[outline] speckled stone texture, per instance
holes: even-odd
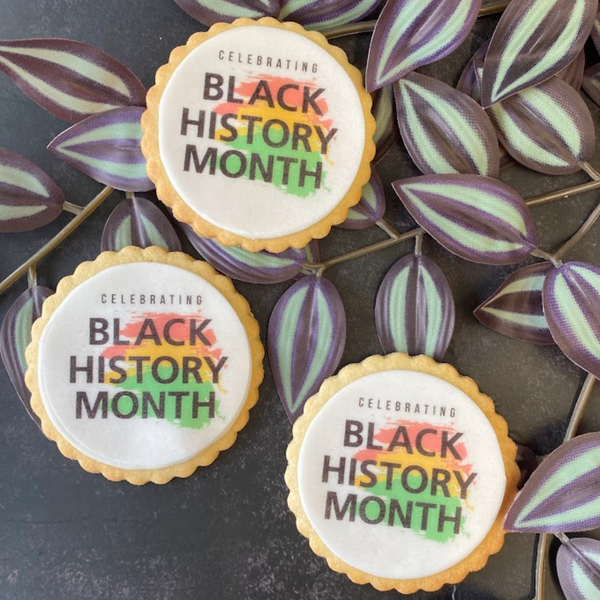
[[[313,555],[286,505],[285,454],[291,431],[268,368],[258,404],[236,444],[209,467],[165,486],[148,485],[138,488],[85,473],[44,438],[22,408],[4,370],[0,366],[0,599],[5,600],[366,600],[398,597],[352,584],[347,578],[330,571],[323,560]],[[457,327],[446,359],[495,399],[498,410],[508,421],[513,438],[543,456],[560,444],[572,403],[584,377],[556,348],[536,347],[513,341],[485,329],[471,313],[516,268],[475,265],[452,256],[430,239],[425,239],[424,252],[438,263],[450,282],[457,304]],[[184,42],[199,26],[170,0],[0,0],[0,38],[67,37],[93,44],[122,60],[150,87],[156,68],[166,62],[171,48]],[[58,182],[71,202],[84,204],[102,188],[45,150],[46,143],[68,126],[29,101],[8,79],[0,75],[0,145],[34,160]],[[375,293],[385,273],[399,257],[413,250],[410,242],[336,267],[326,272],[342,294],[348,318],[348,341],[341,365],[359,361],[381,350],[376,336],[373,313]],[[455,587],[448,586],[433,594],[415,594],[414,599],[519,600],[531,596],[533,535],[509,535],[502,553],[491,558],[487,567]],[[99,251],[103,223],[124,194],[116,193],[39,267],[39,283],[52,287],[84,260],[93,259]],[[600,193],[596,192],[533,209],[543,249],[553,250],[578,228],[600,198]],[[72,218],[65,213],[54,223],[35,232],[0,236],[0,279],[8,274]],[[389,222],[402,231],[414,225],[389,187],[390,181],[418,174],[403,148],[398,146],[378,167],[387,190]],[[454,85],[470,55],[489,37],[497,18],[480,19],[472,36],[448,59],[422,70]],[[583,173],[563,178],[547,177],[514,166],[501,176],[527,198],[587,180]],[[249,300],[265,334],[269,314],[288,283],[264,287],[240,283],[235,285]],[[377,228],[361,232],[335,230],[320,246],[326,258],[385,238]],[[600,264],[599,224],[567,258]],[[582,426],[582,431],[600,430],[600,390],[597,386]],[[341,43],[353,60],[366,53],[368,35]],[[0,317],[26,287],[25,278],[0,298]],[[547,600],[561,599],[553,569],[549,570]],[[596,122],[600,124],[600,110],[588,101]],[[591,65],[598,57],[590,50]],[[600,168],[599,152],[593,163]]]

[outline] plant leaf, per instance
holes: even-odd
[[[600,106],[600,63],[599,63],[585,70],[582,82],[582,88],[595,103]]]
[[[320,0],[281,0],[281,11],[279,15],[280,20],[297,22],[310,30],[322,30],[358,21],[362,19],[372,12],[381,4],[384,0],[328,0],[324,2]]]
[[[366,229],[374,224],[383,217],[386,208],[385,195],[381,181],[375,169],[372,168],[370,181],[362,188],[362,195],[359,203],[349,209],[347,220],[337,226],[344,229],[359,230]]]
[[[25,94],[42,107],[59,118],[74,124],[91,115],[123,106],[140,106],[145,104],[146,89],[135,75],[119,61],[99,49],[78,41],[50,38],[0,41],[0,70],[7,74]]]
[[[551,174],[567,174],[580,170],[579,162],[591,159],[595,148],[595,130],[593,120],[588,108],[578,92],[563,80],[554,77],[535,87],[527,89],[488,109],[488,113],[493,122],[500,140],[511,156],[520,163],[536,171]]]
[[[410,73],[394,85],[397,114],[402,116],[397,120],[402,138],[411,157],[419,169],[426,174],[441,173],[469,173],[497,177],[499,173],[499,152],[497,138],[493,127],[484,110],[469,96],[444,83],[417,73]]]
[[[0,330],[0,355],[10,378],[18,395],[30,416],[39,426],[40,422],[36,414],[32,411],[30,403],[30,393],[25,383],[25,374],[27,370],[27,363],[24,352],[31,341],[31,329],[34,322],[41,314],[43,301],[54,293],[50,288],[39,286],[34,286],[23,292],[9,309],[6,314]]]
[[[216,23],[223,22],[230,23],[236,19],[244,17],[254,19],[266,16],[277,17],[279,9],[279,0],[174,0],[178,5],[191,16],[199,22],[205,25],[210,26]]]
[[[306,261],[311,263],[315,263],[320,262],[321,258],[320,249],[319,245],[318,240],[314,239],[304,248],[306,255]]]
[[[140,120],[145,109],[138,107],[126,107],[116,109],[90,117],[72,126],[60,134],[48,145],[48,149],[65,161],[102,184],[126,191],[148,191],[155,188],[146,173],[146,162],[141,150],[140,144],[142,134]]]
[[[301,414],[306,400],[316,392],[325,379],[333,374],[337,368],[343,353],[346,337],[346,319],[343,305],[339,293],[331,282],[322,277],[306,276],[293,284],[278,301],[270,317],[267,335],[269,359],[278,392],[291,422],[295,421]]]
[[[409,212],[420,225],[445,248],[464,259],[487,264],[509,264],[525,259],[536,246],[537,235],[531,214],[523,199],[509,186],[494,179],[476,175],[449,174],[445,175],[428,175],[394,182],[392,186]]]
[[[478,307],[474,312],[475,317],[485,326],[505,336],[522,341],[546,345],[555,344],[544,316],[542,304],[542,291],[544,282],[547,275],[554,268],[548,261],[520,268],[516,271],[497,289],[495,293]]]
[[[582,531],[594,529],[600,526],[600,433],[592,433],[579,436],[563,444],[546,458],[532,475],[516,498],[505,519],[504,528],[508,531],[543,533],[556,533],[570,531]]]
[[[118,251],[127,246],[135,246],[143,248],[151,246],[158,246],[169,251],[181,251],[182,249],[180,241],[173,227],[165,215],[153,203],[146,199],[134,196],[120,202],[110,215],[105,224],[101,245],[101,251]]]
[[[568,262],[549,274],[544,284],[543,293],[543,302],[544,312],[552,335],[556,343],[567,357],[576,364],[596,377],[600,377],[600,315],[598,309],[600,298],[600,268],[581,262]]]
[[[51,222],[61,214],[65,200],[63,193],[49,176],[32,162],[15,153],[0,148],[0,233],[21,232],[35,229]]]
[[[600,7],[596,14],[591,32],[591,37],[597,51],[600,53]]]
[[[579,91],[581,87],[585,68],[585,52],[582,50],[573,61],[555,76],[564,81],[577,91]]]
[[[468,35],[477,18],[481,5],[481,0],[388,0],[376,24],[370,46],[366,74],[366,86],[369,91],[373,91],[397,80],[419,67],[439,60],[457,48]]]
[[[560,585],[567,600],[598,600],[600,596],[600,541],[587,538],[575,538],[561,545],[558,551],[556,559],[558,576]]]
[[[489,46],[489,41],[487,41],[475,52],[464,69],[457,85],[457,89],[471,97],[479,104],[481,104],[481,91],[480,87],[485,55]]]
[[[509,97],[518,92],[541,83],[557,74],[574,60],[581,51],[591,30],[598,4],[595,0],[521,0],[509,4],[499,21],[485,58],[481,88],[482,105],[486,108]]]
[[[455,320],[455,307],[450,287],[440,268],[428,257],[411,254],[404,257],[394,264],[383,280],[378,292],[375,305],[375,318],[378,336],[385,353],[401,352],[413,355],[425,354],[438,361],[442,360],[452,337]]]
[[[252,252],[233,246],[223,246],[214,240],[198,236],[188,225],[181,223],[180,226],[189,241],[205,260],[222,273],[234,279],[255,284],[271,284],[287,281],[294,278],[301,270],[303,264],[307,261],[305,249],[288,249],[281,253],[275,254],[266,251]]]

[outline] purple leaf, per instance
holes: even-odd
[[[479,104],[481,103],[481,78],[483,71],[483,66],[486,53],[489,46],[489,41],[486,41],[473,55],[463,71],[457,85],[457,89],[471,97]]]
[[[234,279],[255,284],[273,284],[293,279],[301,270],[306,258],[305,249],[290,249],[278,254],[273,254],[266,251],[252,252],[233,246],[223,246],[216,241],[198,236],[188,225],[182,223],[180,226],[187,238],[204,259],[222,273]]]
[[[600,63],[585,70],[582,82],[582,87],[591,99],[600,107]]]
[[[588,372],[600,378],[600,313],[598,309],[600,298],[600,268],[582,262],[569,262],[556,269],[547,276],[543,290],[543,302],[544,312],[552,335],[556,343],[569,359]]]
[[[27,363],[24,352],[31,341],[31,329],[34,322],[41,314],[43,301],[54,293],[50,288],[35,286],[28,289],[18,297],[14,304],[10,307],[6,314],[0,330],[0,355],[10,378],[18,395],[31,418],[39,425],[39,419],[30,406],[30,393],[25,383],[25,374],[27,370]]]
[[[481,0],[388,0],[377,22],[370,45],[366,78],[366,86],[369,91],[378,89],[403,77],[418,67],[440,60],[459,46],[468,35],[477,18],[481,5]]]
[[[476,175],[449,174],[445,175],[428,175],[394,182],[392,186],[413,218],[445,248],[464,259],[487,264],[508,264],[520,261],[527,257],[537,244],[537,235],[531,214],[523,199],[509,186],[494,179]]]
[[[600,433],[593,433],[579,436],[563,444],[548,456],[534,472],[514,501],[505,519],[504,528],[508,531],[543,533],[556,533],[570,531],[584,531],[600,527]]]
[[[120,62],[99,49],[77,41],[62,39],[28,39],[24,40],[0,41],[0,70],[7,74],[31,99],[57,117],[71,123],[75,123],[91,115],[123,106],[139,106],[145,104],[146,90],[134,74]]]
[[[370,227],[383,217],[386,208],[385,193],[380,179],[374,167],[371,172],[371,177],[368,183],[362,188],[362,196],[359,203],[349,209],[347,220],[337,226],[344,229],[361,230]]]
[[[72,126],[60,134],[49,144],[48,149],[65,161],[102,184],[126,191],[146,191],[154,189],[154,185],[146,175],[146,161],[141,151],[140,143],[142,134],[140,120],[145,109],[137,107],[125,107],[92,116]]]
[[[521,268],[514,272],[493,295],[480,305],[474,312],[477,319],[488,328],[508,337],[522,341],[539,344],[549,345],[555,344],[544,316],[542,304],[542,291],[544,282],[547,275],[554,268],[548,261]]]
[[[325,2],[321,0],[281,0],[281,11],[278,18],[284,21],[293,21],[301,24],[309,30],[323,30],[358,21],[371,14],[384,0],[329,0]]]
[[[323,381],[334,373],[338,366],[343,353],[346,337],[346,320],[344,308],[340,296],[333,284],[323,277],[307,276],[294,283],[284,294],[277,303],[270,317],[267,335],[269,359],[278,392],[291,422],[295,421],[301,414],[306,400],[317,392]]]
[[[261,17],[268,16],[277,17],[279,10],[279,4],[278,0],[218,0],[218,3],[214,0],[175,0],[176,3],[192,17],[202,24],[210,26],[216,23],[223,22],[229,23],[239,18],[246,18],[257,19]]]
[[[444,83],[417,73],[410,73],[394,85],[398,123],[405,146],[416,165],[424,174],[443,173],[469,173],[496,177],[499,173],[499,154],[497,138],[493,127],[486,113],[472,98]]]
[[[557,74],[573,61],[581,51],[591,30],[598,5],[597,0],[557,0],[550,2],[543,0],[522,0],[509,4],[502,16],[492,38],[485,58],[481,88],[482,105],[487,108],[525,89],[539,84]]]
[[[49,176],[33,163],[17,154],[0,148],[0,233],[21,232],[35,229],[51,222],[61,214],[65,200],[63,193]]]
[[[578,538],[572,539],[567,543],[562,544],[558,551],[556,559],[558,576],[561,588],[567,600],[591,600],[600,596],[600,541],[593,539]]]
[[[395,263],[385,277],[378,291],[375,307],[375,320],[379,338],[385,353],[401,352],[413,355],[425,354],[441,362],[451,340],[455,321],[455,308],[451,290],[447,281],[439,267],[428,257],[409,254]]]
[[[120,202],[111,214],[106,222],[103,233],[101,245],[101,251],[118,251],[127,246],[137,246],[143,248],[151,246],[158,246],[170,251],[181,251],[182,249],[180,241],[173,227],[165,215],[153,203],[146,199],[138,197],[134,197]]]
[[[596,14],[591,32],[591,37],[597,51],[600,53],[600,7]]]
[[[527,89],[488,109],[488,113],[493,122],[500,140],[511,156],[520,163],[536,171],[551,174],[568,174],[580,170],[579,162],[591,160],[595,147],[595,130],[593,120],[588,108],[579,93],[563,80],[554,77],[535,87]]]

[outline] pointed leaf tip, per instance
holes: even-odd
[[[65,200],[63,193],[49,176],[32,162],[15,153],[0,148],[0,233],[22,232],[38,228],[51,222],[61,214]]]
[[[475,317],[485,326],[505,336],[522,341],[539,344],[548,345],[555,344],[543,312],[542,301],[542,290],[546,276],[555,268],[550,263],[544,262],[521,268],[511,274],[492,296],[482,303],[474,312]]]
[[[487,108],[527,88],[538,85],[567,67],[581,51],[592,28],[598,5],[597,0],[521,0],[509,3],[500,20],[490,43],[485,59],[481,84],[481,97],[483,106]]]
[[[14,304],[10,307],[6,314],[0,330],[0,355],[10,378],[20,399],[30,416],[39,427],[40,422],[38,417],[32,410],[30,402],[30,393],[25,382],[25,374],[27,370],[27,363],[24,352],[31,341],[31,329],[33,324],[41,314],[44,300],[54,293],[51,289],[40,286],[35,286],[28,289],[18,297]]]
[[[153,203],[146,199],[135,196],[120,202],[110,215],[106,222],[103,233],[101,247],[101,251],[118,251],[127,246],[135,246],[143,248],[151,246],[158,246],[170,251],[181,251],[182,249],[180,241],[173,227],[165,215]]]
[[[419,67],[436,61],[446,56],[460,45],[468,35],[477,18],[481,5],[481,0],[388,0],[377,22],[370,45],[366,76],[366,86],[369,91],[373,91],[397,80]]]
[[[505,530],[510,531],[540,533],[553,533],[591,530],[600,526],[600,433],[592,433],[579,436],[563,444],[548,456],[534,472],[514,501],[507,514],[504,525]]]
[[[74,40],[48,38],[0,41],[0,70],[9,76],[32,100],[57,117],[71,123],[75,123],[89,116],[123,106],[140,106],[145,104],[146,89],[135,75],[119,61],[97,48]]]
[[[365,229],[373,225],[383,217],[386,208],[385,195],[382,183],[374,167],[371,172],[371,177],[368,183],[362,188],[362,195],[359,203],[349,209],[347,219],[342,223],[338,225],[341,229],[360,230]]]
[[[306,29],[319,31],[358,21],[371,14],[384,0],[328,0],[324,2],[320,0],[282,0],[279,18],[284,21],[292,21],[302,24]]]
[[[267,335],[268,354],[278,392],[291,422],[295,421],[301,414],[306,400],[316,393],[324,380],[335,372],[343,354],[346,338],[346,320],[344,308],[339,293],[331,282],[322,277],[306,276],[293,284],[278,301],[269,320]]]
[[[537,235],[532,216],[523,199],[508,185],[491,178],[474,175],[428,175],[394,182],[392,186],[408,211],[421,226],[443,246],[451,252],[465,259],[486,264],[510,264],[525,259],[537,245]]]
[[[100,183],[125,191],[142,192],[154,189],[154,185],[146,173],[146,161],[141,150],[141,117],[146,109],[139,107],[127,107],[116,109],[92,116],[72,126],[60,134],[48,145],[48,149],[65,161]]]
[[[175,0],[178,6],[199,22],[205,25],[210,26],[220,22],[224,22],[229,23],[239,18],[246,18],[257,19],[261,17],[268,16],[277,17],[279,10],[279,2],[276,0],[220,0],[216,3],[215,0]]]
[[[376,325],[381,345],[386,353],[401,352],[413,355],[425,354],[438,361],[442,360],[452,337],[455,320],[455,308],[451,290],[447,281],[439,267],[429,258],[412,254],[404,257],[394,264],[383,280],[376,297],[375,312]]]

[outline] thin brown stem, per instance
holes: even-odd
[[[564,437],[564,442],[568,441],[575,436],[596,381],[595,377],[588,373],[580,390],[570,417]],[[539,534],[537,542],[536,564],[535,571],[535,595],[534,600],[543,600],[545,583],[545,569],[549,546],[549,534]],[[559,537],[564,544],[565,542]]]
[[[600,216],[600,202],[581,226],[554,254],[555,259],[560,259],[572,249],[590,230],[594,225]]]
[[[421,256],[422,252],[422,246],[424,235],[424,233],[420,233],[415,237],[415,241],[414,254],[417,256]]]
[[[37,286],[37,272],[36,267],[35,265],[31,265],[28,269],[27,273],[28,287],[29,288],[31,288]]]
[[[556,200],[569,198],[575,195],[582,194],[589,191],[600,189],[600,181],[593,181],[589,182],[554,192],[535,197],[526,201],[527,206],[538,206]]]
[[[84,207],[65,201],[63,205],[63,210],[72,214],[77,215],[81,213],[84,209]]]
[[[361,33],[368,33],[373,31],[377,20],[370,20],[334,27],[324,31],[323,32],[326,38],[331,39],[338,38]],[[509,4],[509,1],[503,0],[501,1],[493,2],[486,5],[481,8],[479,13],[479,17],[491,15],[503,12]]]
[[[379,219],[375,224],[386,233],[389,237],[394,239],[398,238],[401,234],[397,230],[387,223],[384,219]]]
[[[556,267],[561,266],[561,262],[558,258],[551,254],[540,249],[536,248],[531,253],[531,255],[536,257],[541,258],[550,262]]]
[[[600,181],[600,173],[593,167],[588,163],[585,161],[578,163],[582,170],[586,172],[592,179],[596,181]]]
[[[3,281],[0,284],[0,294],[4,292],[32,267],[38,264],[38,262],[63,241],[88,217],[105,201],[114,189],[110,187],[105,187],[93,200],[60,231],[48,242]]]

